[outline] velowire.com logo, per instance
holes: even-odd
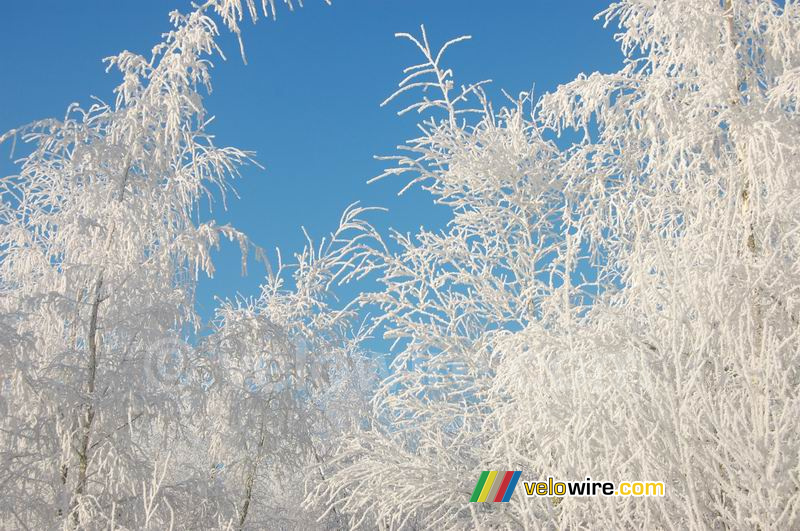
[[[508,502],[515,489],[522,471],[483,471],[478,481],[471,497],[470,502]]]
[[[586,477],[585,481],[559,481],[552,477],[548,477],[547,481],[531,482],[523,482],[526,497],[561,497],[565,496],[576,497],[611,496],[632,497],[661,497],[665,495],[664,481],[622,481],[617,484],[609,481],[593,481],[590,477]],[[480,476],[469,502],[508,502],[512,496],[522,471],[483,471]]]

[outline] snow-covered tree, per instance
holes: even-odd
[[[226,192],[228,180],[250,156],[240,149],[216,147],[207,129],[209,121],[201,96],[210,90],[210,57],[217,53],[215,13],[237,35],[244,11],[255,21],[258,7],[252,0],[210,0],[187,14],[171,13],[173,28],[147,58],[127,51],[106,60],[109,68],[119,70],[123,78],[112,105],[98,100],[86,109],[72,104],[62,120],[42,120],[0,136],[0,141],[20,139],[32,145],[22,160],[19,174],[0,179],[0,295],[2,416],[0,420],[0,518],[5,526],[47,529],[76,526],[83,528],[171,528],[193,505],[173,506],[175,500],[195,499],[190,469],[170,485],[171,473],[187,424],[205,397],[201,386],[192,384],[192,367],[203,360],[187,358],[176,372],[170,365],[181,353],[161,352],[165,342],[175,344],[198,326],[193,297],[198,272],[214,273],[209,251],[224,236],[246,245],[246,237],[229,227],[197,222],[200,199]],[[260,6],[265,15],[274,15],[274,2],[266,0]],[[208,470],[196,470],[201,481],[209,476]]]
[[[528,113],[524,100],[495,112],[478,86],[455,91],[452,77],[426,39],[412,39],[425,56],[424,64],[408,69],[400,90],[426,88],[425,99],[411,108],[427,114],[420,137],[409,142],[388,174],[410,173],[454,212],[446,232],[396,236],[401,250],[385,254],[384,291],[370,299],[384,308],[377,320],[400,345],[391,374],[375,397],[372,426],[350,434],[314,496],[351,517],[350,524],[391,528],[457,528],[473,526],[511,528],[793,528],[800,525],[800,430],[798,300],[800,132],[800,6],[799,2],[688,0],[665,2],[627,0],[613,4],[600,15],[617,24],[626,66],[616,73],[583,75],[540,98]],[[528,499],[518,493],[509,504],[469,504],[469,497],[481,470],[520,469],[530,479],[664,480],[666,497]],[[553,139],[569,128],[578,139],[566,145]]]
[[[421,50],[426,62],[406,69],[408,75],[390,100],[416,88],[424,89],[425,99],[404,109],[431,114],[420,126],[424,135],[407,143],[406,154],[388,158],[398,163],[387,175],[413,173],[412,183],[422,181],[439,202],[452,208],[453,217],[446,232],[422,231],[415,235],[393,234],[398,251],[383,253],[385,289],[364,299],[382,310],[374,325],[386,327],[385,336],[401,346],[374,401],[374,423],[349,437],[331,471],[334,475],[313,494],[345,513],[355,514],[351,523],[388,527],[435,528],[469,520],[469,496],[482,467],[482,458],[495,434],[489,427],[490,396],[497,364],[497,345],[502,338],[536,320],[557,320],[558,308],[549,308],[555,286],[563,277],[565,265],[556,258],[565,255],[568,245],[561,236],[562,225],[556,205],[560,200],[554,180],[560,158],[555,145],[542,137],[539,130],[525,119],[526,99],[495,114],[479,83],[455,91],[451,72],[442,65],[443,51],[464,38],[447,42],[438,53],[432,50],[423,27],[421,39],[401,33]]]
[[[359,215],[368,209],[353,207],[344,212],[338,231],[317,245],[309,238],[306,248],[296,255],[289,284],[284,277],[279,254],[276,272],[268,276],[257,299],[224,300],[218,309],[213,333],[203,344],[213,367],[200,428],[208,445],[209,461],[220,489],[218,501],[219,511],[236,511],[219,519],[223,521],[235,521],[238,529],[309,529],[319,527],[342,527],[335,512],[325,521],[317,522],[320,512],[300,510],[306,482],[326,479],[320,467],[329,456],[336,435],[352,428],[365,414],[369,389],[375,373],[372,362],[362,353],[363,329],[355,326],[356,312],[333,297],[332,287],[370,272],[376,233]]]

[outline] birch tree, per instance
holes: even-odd
[[[46,119],[5,134],[0,139],[30,144],[18,174],[0,180],[0,321],[3,327],[2,355],[2,415],[0,422],[0,517],[5,525],[23,528],[170,528],[191,506],[174,507],[175,500],[193,498],[184,490],[197,484],[185,479],[166,485],[176,458],[170,451],[183,437],[187,421],[202,398],[190,383],[193,360],[184,360],[188,366],[165,380],[165,366],[153,360],[152,347],[168,338],[181,339],[200,324],[194,310],[194,288],[199,272],[214,273],[209,251],[224,237],[238,240],[246,254],[246,238],[230,227],[197,221],[201,198],[227,193],[229,180],[252,154],[233,147],[217,147],[207,129],[211,119],[203,107],[203,94],[210,91],[210,57],[221,52],[214,41],[218,34],[215,16],[237,35],[242,16],[275,15],[273,1],[210,0],[187,14],[170,13],[173,28],[147,57],[125,51],[105,61],[122,75],[113,104],[97,100],[86,108],[71,104],[62,120]],[[197,470],[198,478],[208,478],[208,470]]]
[[[310,238],[302,252],[295,254],[295,263],[285,269],[279,258],[274,274],[268,275],[257,299],[224,300],[218,308],[213,333],[204,344],[215,368],[199,430],[209,442],[207,452],[221,488],[218,505],[223,514],[234,508],[236,513],[221,519],[235,522],[238,529],[285,529],[340,528],[344,523],[335,511],[321,523],[316,521],[322,512],[300,510],[307,483],[326,479],[320,467],[328,458],[337,434],[349,429],[363,417],[374,374],[374,363],[366,357],[362,345],[366,331],[357,325],[358,313],[350,306],[332,296],[334,287],[365,275],[372,269],[373,247],[381,242],[375,230],[360,216],[368,210],[354,206],[344,213],[338,230],[317,244]]]

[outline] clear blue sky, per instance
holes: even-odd
[[[228,61],[215,60],[214,91],[205,104],[217,118],[212,128],[219,144],[255,150],[266,171],[246,167],[236,186],[242,199],[231,201],[227,213],[217,207],[215,217],[248,233],[255,243],[270,250],[279,245],[286,256],[302,247],[301,224],[316,238],[334,229],[343,209],[352,202],[391,208],[389,213],[377,217],[378,224],[406,230],[443,225],[448,213],[433,205],[430,196],[418,190],[397,198],[402,182],[389,179],[368,186],[365,181],[381,172],[382,165],[372,155],[392,153],[395,146],[414,134],[415,114],[397,118],[398,105],[380,109],[379,103],[394,90],[404,67],[419,61],[410,44],[392,37],[396,31],[415,32],[424,23],[434,44],[467,33],[474,38],[450,50],[449,61],[460,83],[492,78],[497,102],[501,87],[513,94],[534,88],[538,95],[574,78],[579,72],[618,70],[622,60],[611,29],[592,19],[607,3],[591,0],[336,0],[329,7],[320,0],[306,0],[306,7],[293,13],[283,10],[277,20],[245,25],[244,37],[249,65],[242,64],[235,41],[227,35],[220,39]],[[0,56],[0,131],[40,118],[61,117],[70,101],[86,103],[91,94],[110,101],[118,76],[105,74],[100,59],[126,49],[146,55],[169,25],[167,14],[171,9],[188,10],[189,0],[30,0],[5,4],[0,22],[3,52]],[[217,256],[218,273],[214,279],[201,281],[198,298],[202,315],[209,317],[214,295],[255,294],[264,269],[253,263],[248,277],[241,278],[237,247],[229,244]],[[9,145],[0,147],[0,173],[10,174]]]

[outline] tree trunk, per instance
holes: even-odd
[[[95,282],[88,334],[89,360],[88,364],[87,387],[88,402],[86,406],[86,413],[81,419],[80,439],[77,445],[78,467],[78,476],[73,499],[73,519],[76,526],[80,524],[80,518],[77,508],[79,497],[85,493],[87,480],[87,472],[89,460],[88,453],[91,429],[95,414],[93,402],[96,380],[98,347],[97,340],[97,329],[99,305],[102,301],[101,295],[103,280],[101,272]]]
[[[260,437],[253,463],[246,480],[244,497],[240,513],[238,528],[241,531],[244,527],[249,510],[252,498],[252,492],[265,440],[264,426],[262,421]]]

